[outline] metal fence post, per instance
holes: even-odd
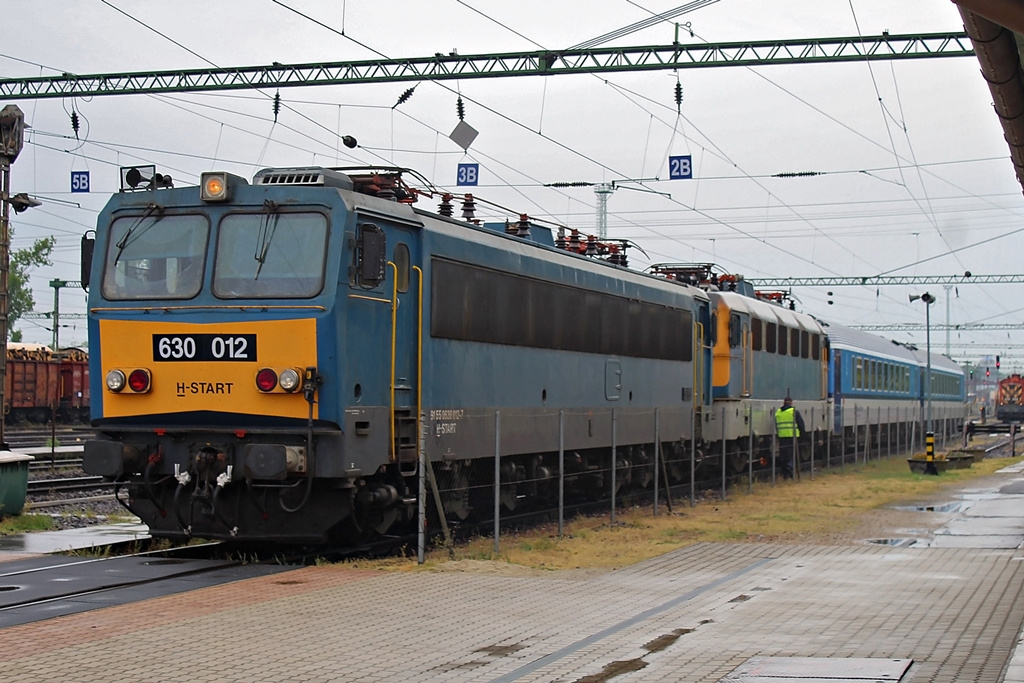
[[[695,506],[695,470],[696,448],[696,422],[697,418],[695,409],[691,411],[691,447],[690,470],[690,502],[691,508]],[[694,392],[694,400],[696,403],[696,392]]]
[[[845,406],[841,404],[839,408],[840,412],[840,434],[841,456],[841,471],[845,472],[845,451],[846,447],[845,442]]]
[[[812,406],[810,413],[811,430],[810,449],[810,478],[814,480],[814,458],[815,456],[814,449],[816,434],[814,418],[814,407]]]
[[[753,403],[751,402],[749,406],[748,437],[748,493],[752,493],[753,471],[754,443],[754,416]]]
[[[564,529],[564,430],[564,409],[559,409],[559,459],[558,463],[559,471],[558,494],[558,535],[563,537]]]
[[[891,459],[892,455],[892,427],[891,406],[887,406],[886,416],[887,428],[887,436],[886,443],[887,447],[886,451],[887,455],[887,459]]]
[[[654,435],[655,439],[654,458],[654,486],[653,513],[654,517],[658,515],[659,478],[660,442],[660,408],[655,408],[655,424]]]
[[[727,457],[727,441],[725,431],[726,413],[726,409],[723,405],[721,416],[722,415],[721,427],[722,429],[722,468],[721,491],[721,497],[723,501],[726,499],[726,479]]]
[[[834,406],[832,410],[827,410],[826,417],[825,433],[826,439],[826,471],[830,471],[831,467],[831,450],[832,436],[835,420]]]
[[[858,414],[858,410],[856,404],[853,406],[854,418],[853,424],[854,448],[854,464],[856,465],[859,461],[859,435]]]
[[[500,410],[495,410],[495,440],[494,463],[494,515],[493,532],[494,538],[493,549],[496,556],[499,552],[499,544],[500,534],[499,530],[500,522],[500,436],[501,432],[500,427]]]
[[[776,464],[778,444],[777,430],[773,430],[771,453],[771,483],[773,487],[776,482]]]
[[[426,457],[425,438],[426,422],[421,414],[420,421],[420,432],[417,436],[419,449],[418,503],[417,510],[418,529],[417,534],[417,558],[419,565],[425,562],[426,496]],[[441,510],[439,514],[443,515],[445,511]]]
[[[917,443],[918,433],[916,428],[921,424],[919,412],[919,408],[915,407],[911,430],[911,456],[913,457],[917,451]]]
[[[616,521],[616,484],[617,466],[616,443],[616,429],[617,425],[616,418],[616,409],[613,408],[611,412],[611,507],[611,513],[610,520],[613,525]]]

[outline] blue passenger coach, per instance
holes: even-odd
[[[884,440],[891,429],[906,444],[911,437],[921,444],[927,405],[927,356],[924,350],[837,324],[820,321],[830,340],[831,350],[829,380],[829,392],[833,401],[833,433],[851,443],[869,424],[873,442],[877,440],[880,429]],[[933,429],[936,433],[953,430],[964,420],[966,408],[964,371],[947,357],[933,353],[931,358],[932,372],[931,394]]]

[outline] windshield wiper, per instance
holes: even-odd
[[[130,239],[136,230],[146,219],[151,217],[154,213],[159,212],[160,216],[157,218],[135,237],[139,237],[160,221],[164,216],[164,207],[154,203],[150,203],[147,207],[144,213],[136,219],[135,223],[127,230],[122,238],[115,244],[117,251],[114,261],[114,265],[117,264],[121,255],[124,250],[132,240]]]
[[[265,200],[263,205],[265,212],[261,221],[257,240],[259,243],[258,250],[254,255],[254,259],[258,264],[254,278],[254,281],[258,279],[262,268],[265,263],[268,251],[275,234],[280,215],[278,212],[278,205],[274,202],[270,200]]]

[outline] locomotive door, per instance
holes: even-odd
[[[403,474],[415,474],[418,462],[418,430],[420,410],[420,369],[419,364],[422,329],[422,303],[421,298],[422,272],[414,249],[416,242],[412,233],[404,229],[396,229],[391,233],[388,266],[388,277],[392,302],[391,375],[389,382],[391,387],[392,457],[397,462]]]

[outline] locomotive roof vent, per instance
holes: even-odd
[[[333,187],[352,191],[354,185],[351,179],[345,174],[329,169],[318,167],[298,167],[296,168],[272,168],[264,169],[256,173],[253,180],[253,185],[280,185]]]

